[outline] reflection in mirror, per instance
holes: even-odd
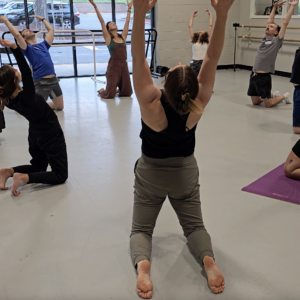
[[[275,3],[279,1],[280,0],[255,0],[255,10],[254,14],[260,16],[266,15],[270,15],[274,6]],[[281,6],[276,9],[276,15],[282,15],[282,6]]]

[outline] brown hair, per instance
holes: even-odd
[[[199,92],[199,85],[196,74],[191,67],[187,66],[188,67],[179,67],[170,72],[166,76],[165,84],[164,86],[165,90],[165,94],[168,102],[175,111],[182,115],[186,114],[191,112],[197,114],[203,114],[203,109],[196,104],[195,100]]]
[[[209,36],[208,32],[206,32],[202,34],[200,38],[200,44],[205,44],[203,43],[208,44],[209,42]],[[198,33],[194,33],[194,35],[192,39],[192,43],[194,44],[197,43],[200,34]]]
[[[110,34],[112,38],[114,37],[110,32],[109,28],[109,24],[113,21],[108,21],[110,22],[107,22],[106,26],[107,30]],[[118,34],[118,37],[122,38],[124,40],[122,35],[120,34]]]
[[[14,70],[11,66],[7,65],[5,65],[0,68],[0,98],[1,102],[0,104],[0,108],[3,112],[5,106],[8,102],[8,100],[17,88],[15,80],[16,80],[16,75]]]

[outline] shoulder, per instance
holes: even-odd
[[[51,47],[47,41],[45,39],[44,41],[38,44],[39,45],[40,45],[47,49],[47,50]]]

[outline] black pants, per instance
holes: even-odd
[[[52,185],[64,183],[68,177],[68,166],[66,146],[64,135],[61,127],[50,131],[42,132],[37,133],[29,128],[29,135],[28,139],[29,143],[29,152],[32,157],[31,162],[30,160],[31,165],[26,165],[13,167],[15,173],[29,174],[29,183],[37,183],[52,184]],[[48,163],[53,171],[47,172]]]

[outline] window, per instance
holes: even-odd
[[[48,20],[55,30],[54,46],[50,48],[50,53],[58,76],[68,76],[93,75],[94,71],[94,63],[92,37],[91,33],[76,33],[75,37],[71,32],[58,32],[72,29],[72,23],[71,8],[69,0],[28,0],[27,10],[29,23],[27,25],[26,16],[26,10],[22,0],[19,0],[10,2],[5,6],[15,10],[19,9],[18,14],[12,14],[11,23],[16,27],[18,31],[28,28],[36,32],[47,31],[43,23],[32,17],[32,15],[39,15]],[[110,56],[109,52],[102,35],[99,31],[102,29],[96,13],[93,6],[86,0],[73,0],[74,25],[73,29],[94,31],[96,46],[96,60],[97,74],[105,74]],[[115,21],[121,32],[125,25],[127,14],[127,0],[94,0],[106,23],[110,21]],[[131,72],[131,32],[126,39],[128,43],[127,48],[129,68]],[[145,18],[146,29],[152,29],[152,14],[150,10]],[[0,24],[0,36],[9,29],[3,24]],[[134,8],[132,8],[129,30],[131,30],[133,20]],[[60,46],[56,44],[75,44],[85,44],[81,46]],[[37,43],[43,41],[43,35],[41,32],[37,37]],[[149,46],[148,61],[150,64],[151,58],[151,44]],[[14,40],[10,34],[5,34],[4,39]],[[2,61],[9,62],[3,58],[7,55],[2,55]],[[146,33],[146,42],[150,34]]]

